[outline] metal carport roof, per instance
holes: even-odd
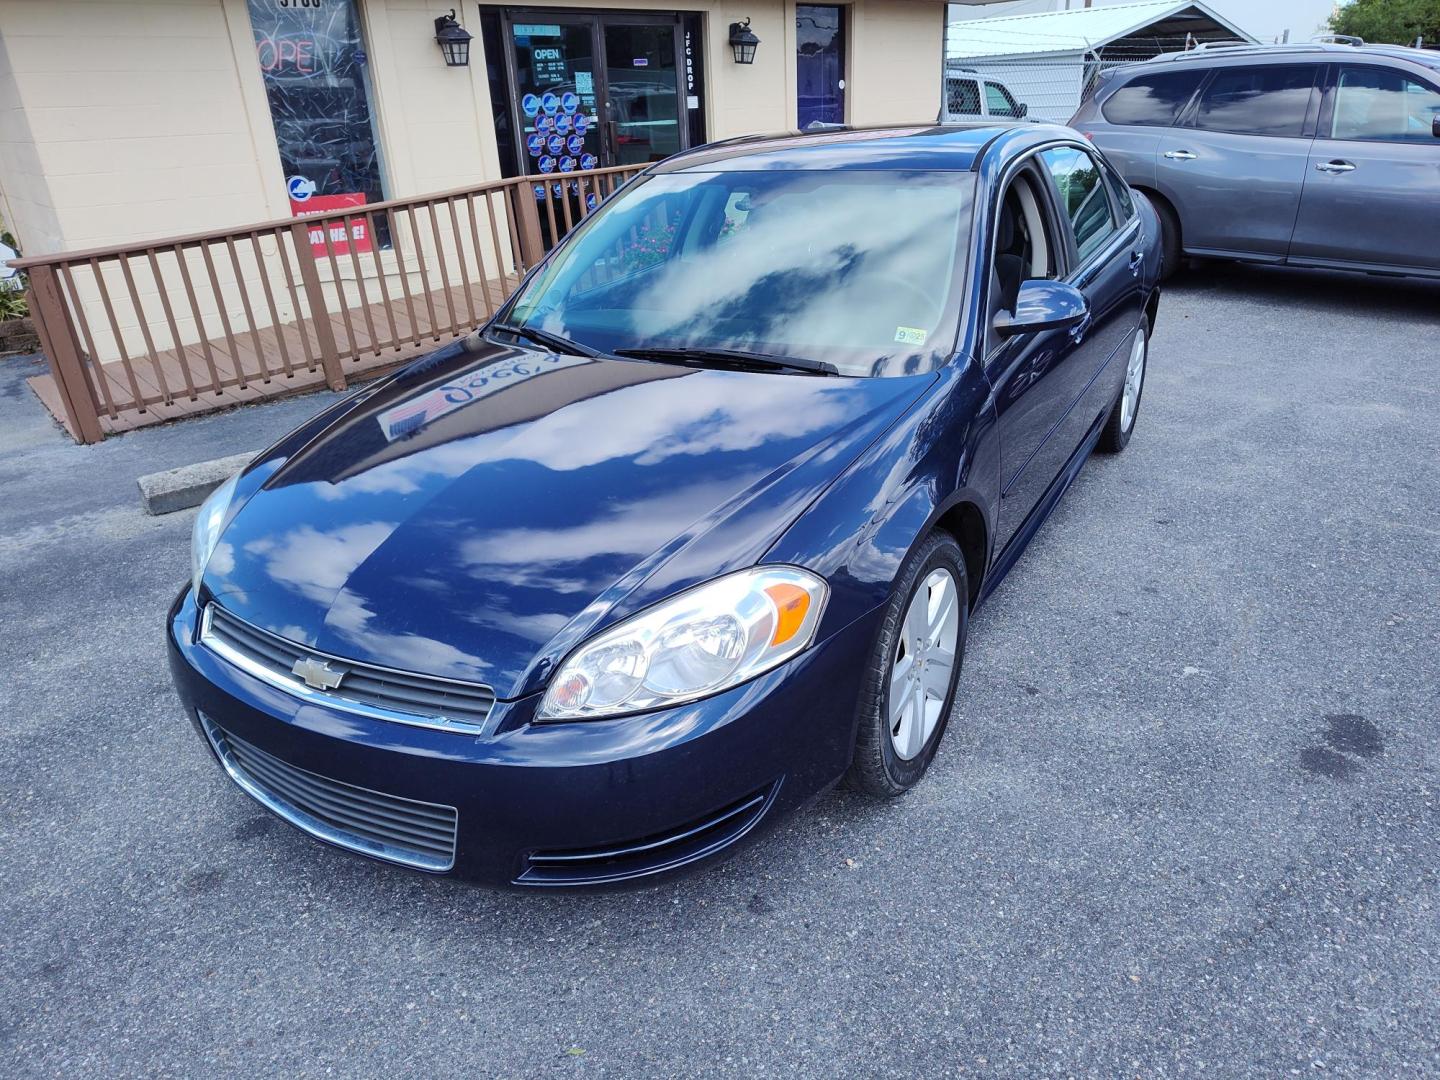
[[[1222,31],[1244,41],[1257,42],[1254,37],[1212,11],[1205,3],[1181,0],[1147,0],[1143,2],[1068,11],[954,21],[947,28],[946,57],[951,59],[1059,55],[1094,51],[1111,42],[1142,31],[1157,23],[1194,21],[1197,28]]]

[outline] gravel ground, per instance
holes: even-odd
[[[1214,266],[1177,281],[1164,301],[1137,436],[1123,456],[1094,460],[973,627],[959,711],[928,779],[909,796],[886,806],[832,794],[729,862],[648,892],[591,896],[488,892],[367,862],[321,846],[268,816],[222,777],[179,714],[162,658],[162,614],[187,569],[191,513],[145,518],[132,481],[138,474],[259,446],[321,405],[316,396],[126,436],[92,449],[68,445],[20,383],[29,361],[0,363],[0,1071],[9,1077],[109,1075],[912,1076],[1440,1075],[1440,915],[1436,748],[1440,730],[1440,290],[1381,281]]]

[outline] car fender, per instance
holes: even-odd
[[[968,502],[984,520],[983,566],[991,562],[999,493],[999,448],[991,390],[978,363],[959,359],[947,367],[932,391],[869,447],[777,541],[763,560],[806,566],[827,578],[832,591],[820,631],[821,638],[837,632],[880,606],[890,597],[898,572],[912,550],[951,511]]]

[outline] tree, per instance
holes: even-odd
[[[1370,42],[1409,45],[1414,43],[1417,37],[1423,37],[1427,45],[1440,43],[1440,0],[1353,0],[1337,11],[1330,21],[1332,32],[1358,36]]]

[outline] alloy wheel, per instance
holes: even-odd
[[[893,749],[900,759],[909,761],[919,755],[942,718],[954,672],[960,622],[959,593],[954,575],[943,567],[929,573],[911,599],[900,627],[889,687],[889,727]]]
[[[1128,432],[1133,425],[1142,388],[1146,362],[1147,346],[1146,328],[1142,327],[1136,331],[1128,363],[1121,402],[1120,427],[1122,432]]]

